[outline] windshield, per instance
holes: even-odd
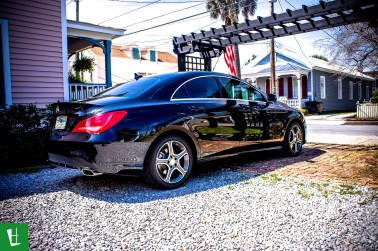
[[[142,94],[149,89],[155,85],[160,81],[160,78],[149,77],[145,77],[138,80],[134,80],[111,87],[93,96],[94,98],[111,96],[126,97],[133,98],[138,96]]]

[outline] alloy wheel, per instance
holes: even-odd
[[[289,136],[289,143],[290,149],[293,154],[300,152],[302,147],[303,141],[303,135],[302,130],[299,125],[295,124],[291,127],[291,128]]]
[[[163,182],[171,184],[179,182],[183,179],[188,171],[190,163],[190,158],[187,150],[184,144],[178,141],[174,140],[170,140],[162,144],[157,153],[156,160],[156,167],[157,173]]]

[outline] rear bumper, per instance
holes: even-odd
[[[49,141],[49,161],[55,164],[85,170],[91,170],[100,173],[116,174],[122,171],[135,170],[143,170],[144,159],[150,143],[138,142],[118,142],[107,144],[93,144],[73,142],[69,142]]]

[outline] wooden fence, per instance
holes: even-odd
[[[374,118],[378,118],[378,104],[376,103],[372,103],[368,102],[364,103],[357,102],[357,118],[365,119]]]

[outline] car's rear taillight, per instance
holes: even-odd
[[[76,125],[72,131],[73,132],[85,132],[93,134],[98,134],[103,132],[107,130],[112,127],[122,119],[127,113],[124,109],[120,111],[109,112],[90,117],[81,121]]]

